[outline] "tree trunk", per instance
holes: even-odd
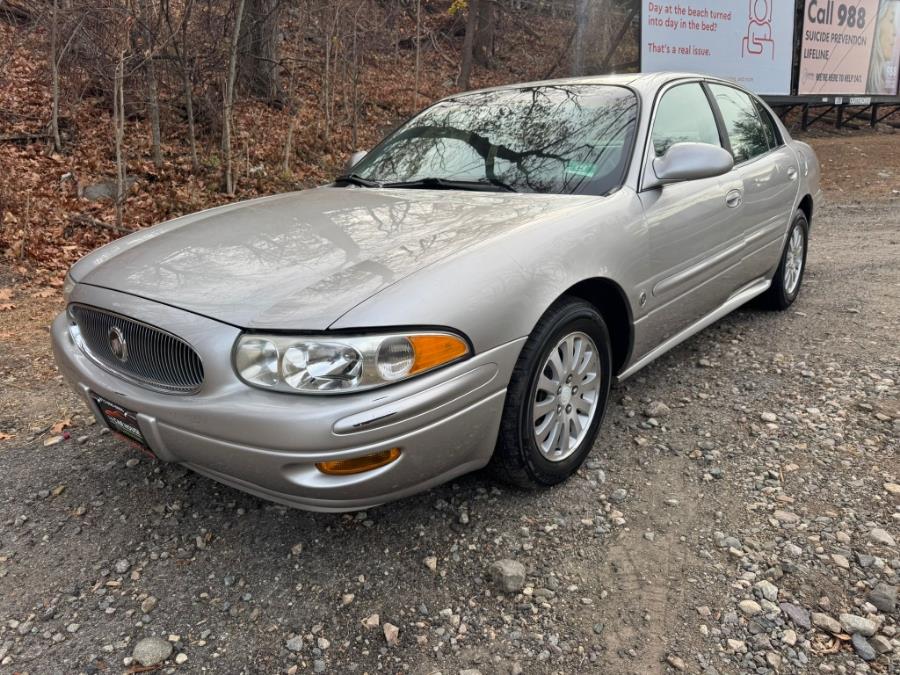
[[[473,52],[474,48],[475,37],[479,16],[479,8],[480,4],[479,0],[469,0],[464,40],[461,57],[461,64],[459,76],[457,84],[460,89],[465,90],[469,89],[469,84],[474,56]]]
[[[193,6],[193,0],[188,0],[185,6],[181,29],[181,48],[179,52],[179,58],[181,62],[181,67],[185,101],[191,159],[192,171],[196,173],[199,169],[193,100],[193,72],[187,28],[191,10]]]
[[[575,32],[573,40],[571,60],[571,75],[576,76],[583,75],[585,70],[584,61],[584,51],[585,35],[587,30],[588,18],[588,7],[591,0],[575,0]]]
[[[51,112],[51,129],[54,151],[61,152],[61,140],[59,130],[59,71],[58,38],[59,29],[58,6],[59,0],[53,0],[50,37],[50,52],[49,57],[51,72],[52,105]]]
[[[126,164],[123,153],[124,135],[124,119],[125,115],[124,102],[124,50],[120,50],[114,78],[114,112],[113,116],[116,158],[116,198],[115,202],[116,214],[116,227],[123,228],[125,192],[127,188],[126,179]]]
[[[478,4],[478,24],[475,32],[473,49],[475,62],[484,67],[488,67],[493,56],[496,24],[496,0],[481,0]]]
[[[163,158],[161,146],[160,111],[158,86],[154,63],[154,58],[151,53],[148,57],[145,65],[148,88],[148,109],[151,125],[151,146],[152,158],[154,165],[157,169],[162,167],[163,163]]]
[[[421,64],[421,0],[416,0],[416,9],[415,52],[415,65],[414,88],[414,109],[418,112],[419,106],[419,88]]]
[[[171,48],[180,71],[188,129],[188,138],[191,156],[192,171],[197,172],[199,168],[199,162],[197,150],[194,110],[193,83],[193,72],[188,35],[188,25],[193,4],[193,0],[187,0],[184,6],[183,13],[177,33],[172,23],[171,8],[169,1],[164,0],[162,11],[169,30],[168,40],[171,44]]]
[[[611,46],[614,29],[613,0],[576,0],[575,9],[575,18],[576,28],[573,43],[571,63],[571,72],[573,76],[600,74],[602,65],[607,59]]]
[[[153,163],[156,168],[161,168],[163,164],[163,158],[161,148],[160,114],[159,95],[154,59],[155,59],[155,37],[151,28],[151,23],[153,16],[146,0],[140,0],[139,4],[140,20],[142,27],[141,31],[143,40],[144,69],[147,82],[147,91],[148,95],[147,106],[151,129],[151,148]]]
[[[193,91],[191,75],[187,59],[182,65],[182,73],[186,113],[188,128],[188,137],[191,156],[191,161],[192,171],[196,172],[199,168],[199,162],[197,148],[195,122],[193,104]]]
[[[358,150],[359,96],[359,86],[360,64],[358,42],[359,20],[359,14],[364,5],[360,2],[360,7],[354,15],[353,33],[352,40],[352,118],[351,123],[352,139],[352,147],[354,152]]]
[[[224,173],[225,192],[232,197],[235,191],[233,168],[232,139],[232,111],[233,107],[238,55],[238,49],[241,27],[245,4],[245,0],[238,0],[229,58],[229,62],[225,89],[223,137]]]
[[[332,121],[332,108],[331,104],[332,96],[332,54],[337,24],[337,13],[338,9],[336,6],[333,18],[329,11],[328,26],[326,33],[324,76],[322,87],[323,104],[325,128],[324,136],[326,143],[330,143],[330,136]]]
[[[281,105],[283,101],[283,95],[278,80],[277,68],[279,61],[278,41],[281,0],[247,0],[240,42],[241,50],[238,79],[239,84],[248,92],[270,103]]]

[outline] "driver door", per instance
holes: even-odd
[[[678,182],[643,190],[638,194],[643,206],[648,235],[648,278],[643,286],[646,294],[646,336],[648,351],[679,332],[724,302],[734,290],[736,270],[741,261],[744,233],[741,217],[744,184],[735,171],[722,176]],[[645,161],[651,173],[653,159],[664,154],[673,144],[681,142],[700,142],[724,147],[716,119],[703,85],[697,81],[666,88],[659,98],[652,121],[651,142]]]

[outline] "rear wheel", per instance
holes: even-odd
[[[805,270],[807,252],[808,230],[808,221],[804,212],[798,212],[791,227],[778,269],[767,292],[761,296],[762,305],[768,309],[779,310],[785,310],[794,302],[799,294]]]
[[[577,470],[591,450],[605,412],[611,381],[611,354],[608,330],[602,317],[592,305],[581,299],[562,299],[548,310],[538,323],[522,350],[508,389],[497,447],[492,460],[494,471],[502,480],[524,487],[550,486],[563,481]]]

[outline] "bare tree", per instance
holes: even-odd
[[[421,63],[421,0],[416,0],[416,17],[415,40],[415,59],[414,98],[414,108],[418,111],[419,105],[419,90]]]
[[[116,215],[116,225],[120,230],[123,226],[124,212],[124,204],[127,186],[126,179],[127,168],[123,150],[124,140],[124,131],[125,109],[124,102],[125,54],[124,49],[120,49],[114,77],[114,88],[113,115],[116,161],[116,197],[115,201]]]
[[[194,172],[199,170],[196,135],[194,108],[193,81],[193,70],[191,54],[191,44],[188,30],[193,0],[187,0],[185,3],[179,29],[175,29],[172,21],[171,8],[169,0],[164,0],[163,12],[169,32],[169,40],[174,57],[179,66],[185,109],[185,114],[188,126],[188,136],[191,158],[191,165]]]
[[[324,136],[327,143],[330,139],[332,124],[333,83],[332,70],[334,58],[334,49],[336,42],[336,35],[341,8],[341,2],[336,2],[334,6],[329,13],[326,26],[325,43],[325,60],[323,74],[322,93],[325,127]]]
[[[354,16],[352,42],[352,117],[351,121],[352,127],[352,148],[355,152],[358,147],[359,98],[359,88],[360,60],[358,43],[359,21],[359,16],[364,6],[361,2]]]
[[[279,51],[279,21],[282,0],[246,0],[245,15],[242,25],[241,43],[241,53],[238,66],[238,81],[244,90],[267,101],[281,105],[283,101],[283,95],[278,79]]]
[[[612,41],[613,15],[614,0],[575,0],[575,30],[571,58],[571,72],[574,76],[600,73],[603,63],[607,61]]]
[[[479,15],[479,8],[480,4],[479,0],[469,0],[468,5],[465,35],[462,50],[460,71],[457,83],[459,87],[464,90],[469,88],[469,83],[474,56],[475,34],[477,30]]]
[[[52,98],[51,113],[51,132],[54,151],[60,152],[62,147],[59,129],[59,100],[60,96],[58,43],[59,39],[59,0],[53,0],[50,33],[50,48],[49,59],[51,71],[51,94]]]
[[[495,35],[497,16],[497,7],[496,0],[479,0],[477,9],[478,19],[477,28],[474,35],[473,51],[475,62],[482,66],[489,67],[495,48]]]
[[[232,135],[234,92],[235,85],[241,24],[244,12],[245,0],[238,0],[234,23],[224,95],[225,99],[224,104],[223,136],[224,172],[225,191],[229,196],[233,196],[235,190],[233,170]]]
[[[143,45],[143,67],[147,84],[147,107],[151,131],[151,150],[153,162],[156,168],[161,168],[163,164],[161,145],[159,90],[155,65],[155,30],[153,29],[154,17],[148,4],[148,0],[138,0],[138,10],[139,32]]]

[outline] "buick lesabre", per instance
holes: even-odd
[[[525,486],[553,486],[575,473],[596,443],[612,386],[749,300],[782,311],[797,298],[803,278],[810,226],[821,201],[819,164],[809,145],[794,140],[763,100],[731,83],[703,76],[654,74],[583,78],[524,84],[462,94],[439,101],[402,125],[327,186],[221,206],[139,231],[97,250],[73,265],[65,284],[66,310],[53,322],[52,339],[58,367],[99,420],[156,456],[270,500],[313,510],[357,510],[415,493],[489,464],[502,480]]]

